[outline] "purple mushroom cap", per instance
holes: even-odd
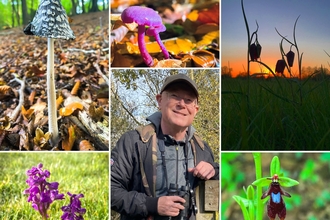
[[[153,36],[159,45],[164,55],[165,59],[169,59],[169,54],[162,42],[158,33],[166,30],[166,27],[163,25],[162,20],[158,13],[152,9],[146,7],[136,6],[131,6],[124,10],[121,16],[123,23],[132,23],[134,22],[138,24],[138,44],[141,55],[145,63],[149,66],[153,66],[154,64],[153,60],[147,50],[145,44],[144,39],[145,31],[149,36]],[[146,26],[149,28],[146,30]]]
[[[162,22],[162,20],[160,16],[159,16],[157,12],[150,8],[138,6],[131,6],[124,10],[121,16],[123,22],[127,23],[131,23],[134,22],[140,25],[149,26],[155,27],[157,29],[158,27],[165,30],[166,29]]]

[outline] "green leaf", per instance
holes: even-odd
[[[250,200],[254,200],[255,191],[252,185],[249,185],[247,189],[247,199]]]
[[[258,187],[262,187],[269,186],[270,182],[271,184],[271,179],[268,178],[270,177],[263,177],[265,178],[261,178],[257,180],[256,180],[251,184]]]
[[[234,195],[233,198],[238,204],[242,204],[244,207],[248,207],[249,201],[249,200],[240,196]]]
[[[248,206],[249,202],[250,201],[246,199],[239,196],[235,196],[237,195],[233,196],[233,198],[239,205],[241,209],[243,214],[244,220],[251,220],[247,209],[246,206]]]
[[[314,173],[315,163],[312,159],[308,159],[305,164],[304,167],[300,173],[300,174],[299,178],[303,180],[310,180],[312,176],[316,175]]]
[[[278,157],[276,156],[274,156],[271,162],[270,172],[272,177],[275,175],[273,174],[278,174],[279,176],[280,170],[280,162]]]
[[[295,180],[288,177],[281,177],[279,180],[279,181],[281,185],[282,186],[287,187],[291,187],[299,184],[299,182]]]
[[[249,207],[248,205],[249,215],[250,219],[255,219],[255,209],[254,202],[253,201],[249,201]]]

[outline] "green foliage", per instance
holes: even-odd
[[[60,219],[62,212],[59,208],[69,203],[69,199],[66,194],[69,190],[72,193],[83,193],[85,197],[81,200],[82,206],[88,210],[84,216],[87,219],[109,219],[109,154],[107,153],[12,153],[0,153],[0,168],[1,172],[0,181],[0,219],[40,219],[39,213],[32,208],[30,203],[27,202],[27,196],[22,193],[29,186],[24,182],[28,177],[24,174],[27,170],[41,162],[51,173],[49,181],[55,181],[59,182],[59,191],[65,194],[65,200],[56,201],[51,206],[49,213],[52,219]]]
[[[279,94],[281,97],[290,96],[292,90],[299,90],[299,86],[288,84],[285,79],[279,79],[280,83],[273,79],[250,79],[250,88],[249,105],[247,105],[247,98],[244,91],[248,89],[247,81],[244,79],[235,79],[227,78],[222,80],[222,107],[221,111],[222,117],[222,150],[235,150],[237,149],[246,150],[321,150],[330,145],[329,130],[330,132],[330,120],[329,116],[330,102],[329,98],[330,84],[329,80],[319,82],[314,80],[304,81],[305,85],[302,91],[304,102],[300,105],[293,105],[289,102],[278,98],[274,94]],[[264,88],[270,88],[273,92],[273,94]]]
[[[239,155],[239,153],[222,153],[221,156],[221,185],[224,189],[225,187],[227,191],[231,192],[235,191],[235,187],[236,187],[233,183],[241,183],[243,182],[245,178],[245,174],[244,173],[239,171],[240,170],[235,170],[232,168],[231,161],[235,160]]]
[[[32,20],[38,7],[39,1],[30,0],[26,0],[26,4],[27,6],[26,11],[28,15],[28,21],[23,21],[22,14],[22,0],[12,0],[10,1],[0,1],[0,30],[11,27],[16,27],[22,25],[23,23],[27,23]],[[82,7],[84,7],[85,8],[85,12],[89,12],[91,8],[92,1],[96,0],[90,0],[84,1],[84,5],[82,6],[81,5],[78,0],[61,0],[61,3],[67,14],[67,15],[71,16],[73,14],[80,14],[83,12]],[[98,9],[101,10],[104,8],[98,4]],[[74,2],[76,6],[74,9],[72,2]]]
[[[303,180],[304,181],[311,181],[309,182],[314,183],[318,181],[318,177],[315,173],[315,163],[312,159],[308,159],[304,165],[304,166],[299,176],[299,178]]]

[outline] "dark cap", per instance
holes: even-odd
[[[188,84],[193,90],[197,98],[198,98],[199,95],[196,83],[186,75],[184,74],[175,74],[177,75],[172,75],[166,78],[164,83],[161,89],[161,93],[171,84],[178,82],[182,82]]]

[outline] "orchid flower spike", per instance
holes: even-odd
[[[159,35],[159,32],[163,32],[167,29],[162,22],[162,20],[158,13],[152,9],[146,7],[138,6],[131,6],[124,10],[121,16],[123,23],[132,23],[134,22],[138,24],[138,44],[141,55],[145,63],[149,66],[153,66],[154,64],[153,60],[146,48],[144,40],[145,32],[150,36],[154,37],[159,45],[166,60],[169,58],[169,54],[162,42]],[[149,28],[146,30],[146,26]]]

